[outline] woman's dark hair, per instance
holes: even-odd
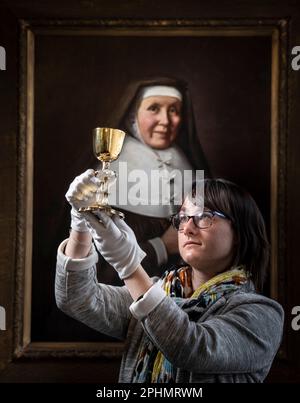
[[[244,265],[246,270],[251,276],[253,282],[257,289],[261,291],[265,277],[266,271],[269,261],[269,247],[264,220],[260,211],[256,203],[249,193],[239,186],[229,181],[222,179],[204,179],[204,206],[209,209],[221,212],[229,218],[233,226],[236,238],[236,252],[232,264],[234,266]],[[195,196],[196,188],[196,182],[194,182],[192,189],[193,196]]]

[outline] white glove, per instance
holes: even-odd
[[[100,211],[96,213],[98,217],[91,213],[82,213],[84,216],[95,244],[99,252],[109,264],[113,266],[118,273],[121,279],[125,279],[135,272],[139,265],[146,255],[146,253],[139,247],[134,233],[130,227],[121,219],[116,214],[111,218],[103,212]]]
[[[65,196],[72,208],[71,211],[71,228],[79,232],[87,232],[88,228],[84,216],[77,210],[81,207],[86,207],[95,204],[96,200],[96,191],[100,184],[100,180],[95,175],[95,170],[89,169],[82,174],[76,177],[71,184]]]

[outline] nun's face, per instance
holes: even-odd
[[[178,98],[167,96],[152,96],[142,100],[137,113],[137,120],[140,132],[143,139],[146,144],[153,148],[160,149],[168,148],[172,144],[176,137],[181,123],[181,102]]]

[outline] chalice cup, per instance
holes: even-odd
[[[108,203],[109,188],[116,180],[117,175],[114,171],[110,169],[110,163],[118,158],[122,149],[125,136],[125,132],[121,130],[112,128],[95,128],[93,131],[93,148],[96,158],[102,162],[102,169],[97,171],[96,172],[96,176],[100,179],[101,183],[96,193],[96,202],[94,205],[80,208],[79,211],[85,211],[96,212],[101,210],[110,216],[115,215],[119,215],[119,217],[124,218],[124,214],[121,212],[111,207]]]

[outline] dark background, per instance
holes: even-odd
[[[36,42],[35,159],[35,174],[33,280],[38,285],[33,287],[33,340],[37,341],[69,338],[61,332],[66,317],[56,317],[51,287],[54,268],[53,253],[67,227],[57,225],[59,218],[55,212],[61,209],[61,205],[68,183],[76,175],[90,144],[91,129],[99,124],[113,107],[122,89],[131,78],[142,77],[141,67],[151,73],[179,76],[189,81],[196,113],[198,134],[214,175],[226,177],[247,187],[257,200],[267,220],[269,216],[270,153],[270,41],[263,38],[136,38],[88,37],[56,37],[38,36]],[[0,334],[0,381],[78,381],[116,381],[120,360],[92,359],[64,359],[12,360],[14,337],[13,325],[15,285],[17,202],[17,151],[19,120],[19,22],[21,18],[77,19],[102,18],[176,18],[229,19],[289,18],[288,36],[289,54],[292,47],[300,44],[300,9],[297,1],[235,1],[184,1],[98,1],[39,1],[12,0],[0,8],[0,45],[5,47],[7,52],[7,71],[0,73],[0,171],[2,200],[0,215],[1,234],[0,277],[1,287],[0,304],[7,309],[7,331]],[[300,351],[299,333],[291,329],[291,307],[300,305],[298,256],[300,213],[298,205],[299,187],[300,74],[289,69],[287,103],[288,116],[286,146],[286,174],[285,223],[286,245],[282,259],[286,276],[285,298],[287,353],[285,358],[278,357],[268,378],[269,382],[282,381],[299,382]],[[51,329],[51,318],[56,318],[58,329]],[[74,329],[71,340],[76,340],[76,332],[84,329]],[[95,334],[87,333],[87,340],[94,340]],[[54,181],[55,171],[60,174]]]

